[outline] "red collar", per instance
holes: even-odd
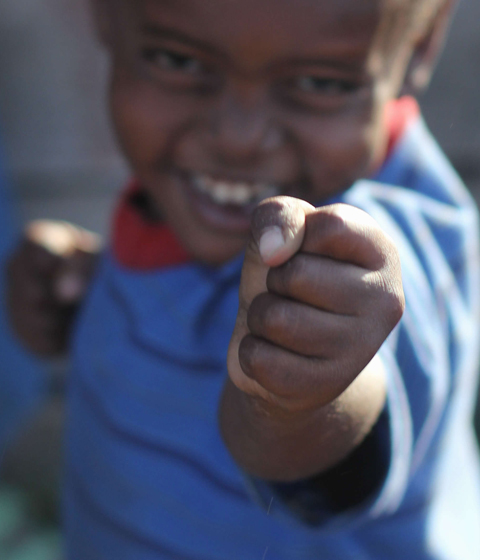
[[[179,265],[188,262],[190,258],[169,227],[164,224],[146,219],[142,212],[132,202],[133,197],[142,190],[138,181],[132,181],[122,195],[114,217],[113,230],[113,248],[114,254],[119,263],[123,266],[141,271],[146,271],[169,266]]]
[[[113,248],[114,254],[119,263],[125,267],[141,271],[149,271],[158,268],[183,264],[190,262],[191,258],[168,226],[145,218],[143,214],[132,202],[134,196],[141,191],[141,185],[136,181],[131,181],[121,198],[114,217],[113,232]],[[411,97],[403,97],[388,104],[385,113],[385,125],[389,131],[389,138],[386,158],[390,155],[410,122],[418,117],[420,112],[416,100]]]
[[[388,142],[386,156],[386,160],[394,149],[397,143],[404,134],[406,129],[410,123],[418,118],[420,114],[420,109],[417,100],[410,96],[405,96],[401,98],[394,100],[387,104],[385,111],[385,125],[388,131]]]

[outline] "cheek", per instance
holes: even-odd
[[[185,117],[178,101],[175,96],[162,94],[154,85],[144,80],[136,80],[123,76],[113,80],[111,92],[111,106],[112,116],[118,138],[122,148],[133,169],[137,174],[152,171],[151,166],[162,167],[168,162],[170,153],[177,131],[181,129]]]
[[[370,116],[356,119],[349,115],[340,118],[331,117],[322,119],[322,123],[315,127],[310,127],[308,135],[304,137],[308,155],[308,172],[313,184],[314,194],[321,199],[329,197],[346,189],[359,179],[371,175],[383,149],[385,138],[381,119]]]

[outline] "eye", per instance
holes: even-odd
[[[324,95],[328,95],[332,96],[346,94],[354,92],[358,90],[360,86],[353,82],[345,80],[315,77],[313,76],[302,76],[295,80],[293,85],[298,90],[303,93]]]
[[[196,58],[180,53],[168,50],[160,49],[145,49],[143,52],[143,56],[146,61],[154,65],[160,69],[172,72],[180,72],[188,74],[200,74],[204,69],[203,64]]]

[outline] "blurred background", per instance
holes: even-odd
[[[9,190],[13,195],[17,230],[27,221],[36,218],[66,219],[103,234],[108,230],[109,218],[115,197],[128,175],[112,138],[105,102],[106,61],[95,40],[89,15],[87,0],[0,0],[0,144]],[[26,407],[37,407],[18,429],[15,445],[8,448],[0,433],[0,556],[3,560],[52,560],[60,556],[55,528],[56,484],[61,446],[59,431],[64,414],[57,393],[50,396],[46,407],[31,395],[45,394],[49,389],[33,387],[29,395],[21,394]],[[461,0],[445,51],[430,89],[421,101],[425,117],[431,129],[476,198],[480,202],[480,35],[479,31],[480,5],[479,0]],[[33,364],[28,358],[26,363],[15,362],[15,367],[41,371],[45,367],[51,379],[63,372],[64,364]],[[11,399],[11,394],[4,390],[4,399]],[[6,218],[0,211],[0,222]],[[32,505],[32,496],[39,499]]]

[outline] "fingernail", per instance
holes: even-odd
[[[260,239],[259,246],[259,250],[263,260],[266,262],[276,255],[277,252],[284,247],[285,241],[283,236],[282,231],[278,226],[272,226],[265,230],[262,235]]]
[[[70,275],[66,275],[58,279],[56,286],[57,297],[61,300],[67,302],[73,302],[79,299],[83,292],[84,284],[75,276]]]

